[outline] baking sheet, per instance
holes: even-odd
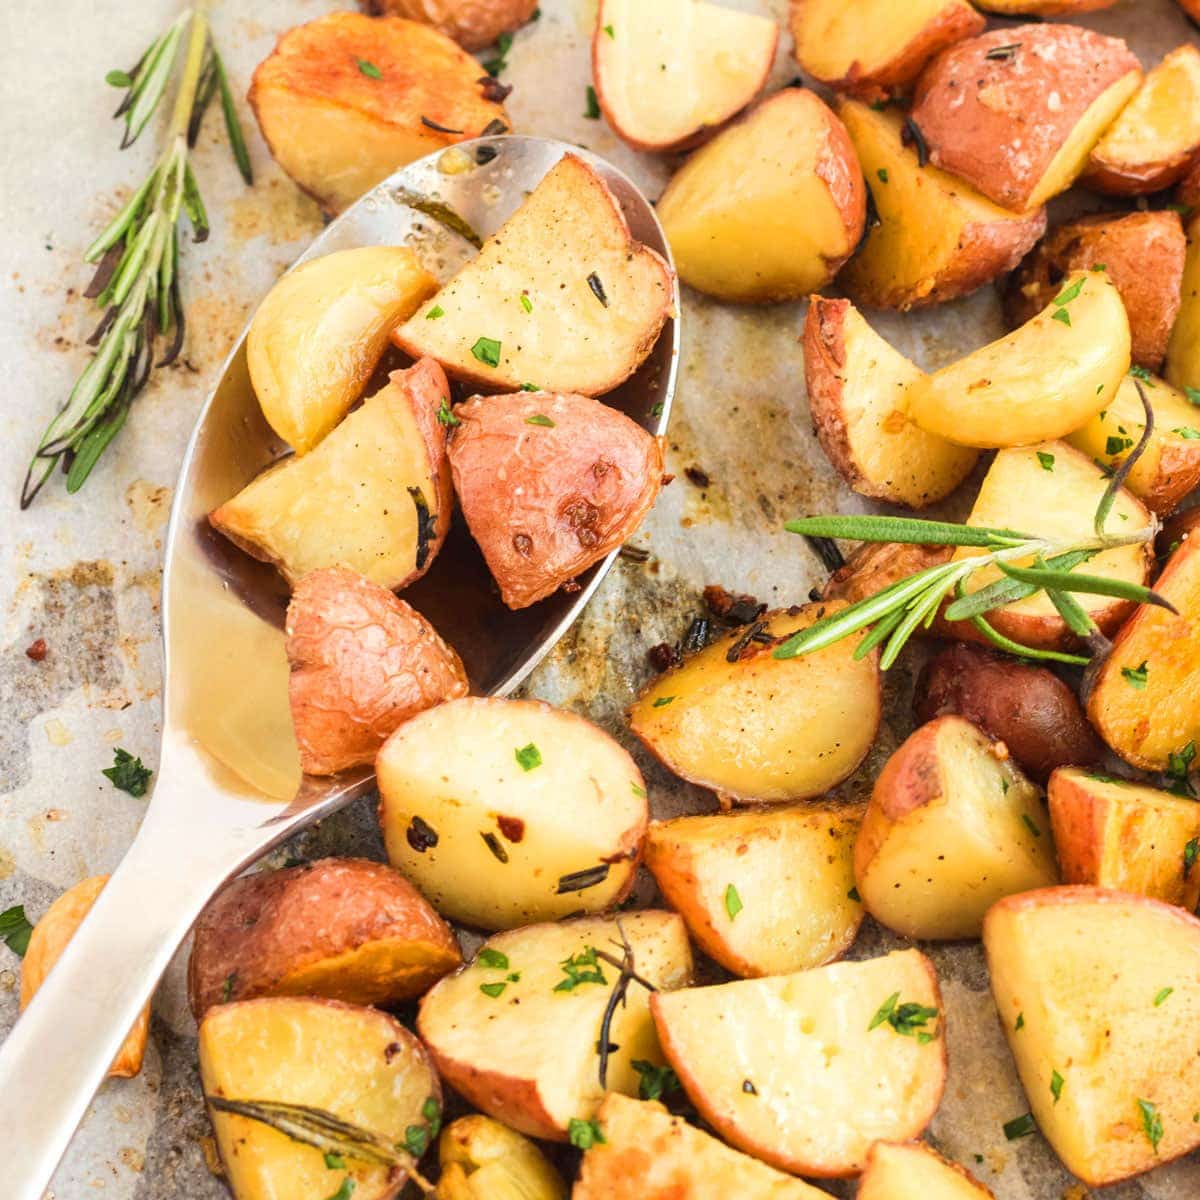
[[[86,876],[115,868],[146,806],[100,776],[118,743],[156,766],[160,707],[159,599],[161,540],[177,464],[202,397],[254,303],[322,226],[318,212],[273,166],[243,103],[243,115],[258,183],[243,189],[231,163],[215,112],[209,116],[195,160],[214,227],[209,243],[184,250],[189,337],[185,360],[156,377],[82,493],[71,498],[54,482],[27,513],[15,501],[31,447],[83,362],[96,310],[79,296],[90,275],[79,256],[156,153],[151,135],[122,155],[105,72],[129,65],[178,10],[177,0],[7,0],[0,8],[0,41],[10,49],[0,87],[0,356],[6,385],[0,409],[0,910],[19,901],[35,919],[62,890]],[[619,561],[584,617],[532,679],[527,692],[586,712],[630,746],[646,773],[656,815],[710,809],[711,799],[671,778],[632,743],[620,713],[648,672],[646,648],[678,638],[698,610],[701,587],[714,582],[779,605],[801,601],[825,573],[803,544],[780,528],[789,516],[865,507],[839,484],[810,433],[798,340],[803,306],[735,310],[685,292],[682,365],[668,463],[677,476],[634,541],[652,553],[648,564]],[[194,1037],[178,958],[156,997],[150,1049],[140,1078],[106,1082],[52,1187],[57,1200],[211,1200],[225,1197],[199,1096]],[[951,1078],[929,1138],[1007,1200],[1082,1200],[1088,1193],[1068,1177],[1039,1135],[1007,1144],[1000,1125],[1027,1108],[995,1017],[978,945],[930,947],[946,996]],[[656,197],[670,173],[671,160],[636,154],[585,113],[594,0],[542,0],[542,18],[517,36],[503,80],[516,86],[507,106],[518,131],[573,140],[611,158]],[[871,316],[879,331],[923,365],[933,368],[1002,331],[996,296],[988,288],[966,300],[915,317]],[[281,30],[341,5],[322,0],[214,3],[215,33],[239,94]],[[1169,0],[1125,0],[1080,22],[1127,38],[1147,66],[1194,32]],[[369,801],[305,834],[279,856],[382,852]],[[868,763],[839,792],[862,798],[878,766],[909,729],[910,678],[896,670],[887,679],[888,716]],[[1200,1162],[1188,1159],[1100,1194],[1107,1200],[1182,1200],[1200,1195]],[[0,1034],[16,1019],[18,960],[0,944]],[[882,953],[893,940],[868,921],[852,956]],[[786,0],[723,0],[731,6],[785,17]],[[795,76],[784,34],[772,86]],[[24,651],[39,636],[50,646],[46,661],[35,665]],[[683,472],[698,466],[711,481],[700,489]]]

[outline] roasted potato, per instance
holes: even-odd
[[[210,901],[197,922],[188,969],[189,1001],[197,1021],[214,1005],[266,996],[317,996],[363,1005],[392,1005],[422,994],[431,984],[460,964],[462,958],[453,932],[400,872],[369,860],[329,858],[301,866],[253,873],[230,882]]]
[[[1200,159],[1196,159],[1185,173],[1176,187],[1174,193],[1175,200],[1185,211],[1193,209],[1200,205]]]
[[[856,1200],[995,1200],[994,1194],[961,1166],[944,1158],[925,1143],[879,1141],[873,1145],[867,1155],[866,1166],[860,1181]]]
[[[441,1117],[441,1090],[422,1044],[394,1018],[374,1009],[351,1006],[330,999],[262,998],[210,1008],[199,1027],[200,1074],[226,1178],[235,1200],[274,1200],[278,1197],[311,1197],[353,1193],[356,1200],[390,1200],[402,1191],[408,1174],[401,1168],[370,1165],[348,1158],[345,1166],[331,1164],[323,1153],[249,1117],[220,1111],[211,1105],[213,1098],[282,1102],[319,1109],[375,1135],[387,1143],[404,1145],[408,1127],[432,1131]]]
[[[1088,884],[1151,897],[1194,911],[1200,901],[1200,806],[1192,799],[1102,773],[1071,768],[1056,769],[1049,782],[1048,799],[1057,852],[1065,883]]]
[[[1069,24],[1049,23],[1000,28],[943,50],[919,78],[910,115],[932,163],[963,178],[996,203],[1018,212],[1034,209],[1070,187],[1086,166],[1093,147],[1136,90],[1142,78],[1139,62],[1122,40]]]
[[[294,588],[308,572],[343,565],[384,588],[399,589],[426,572],[449,529],[453,503],[451,477],[445,449],[445,429],[436,416],[449,391],[445,375],[436,363],[425,359],[404,371],[393,372],[387,385],[366,400],[307,455],[282,459],[209,515],[211,524],[246,552],[277,567]]]
[[[709,956],[729,970],[744,977],[790,973],[840,958],[852,943],[862,920],[862,906],[854,897],[853,847],[862,812],[855,806],[807,805],[750,809],[710,816],[685,816],[651,825],[645,841],[645,861],[668,904],[682,915],[693,938]]]
[[[607,122],[633,148],[646,151],[677,150],[725,123],[757,96],[765,84],[773,64],[779,29],[773,19],[701,0],[658,0],[650,6],[635,0],[599,0],[592,44],[592,65],[597,99]]]
[[[1178,614],[1150,605],[1139,606],[1115,637],[1112,651],[1101,666],[1087,702],[1088,716],[1109,747],[1131,764],[1149,770],[1187,772],[1200,737],[1200,538],[1189,537],[1181,542],[1154,583],[1155,591],[1178,609]]]
[[[1194,391],[1200,398],[1200,213],[1191,217],[1186,227],[1187,245],[1180,288],[1181,298],[1178,314],[1168,341],[1165,374],[1168,381],[1190,397]]]
[[[456,1120],[442,1132],[439,1142],[440,1178],[433,1194],[434,1200],[567,1200],[568,1190],[560,1174],[531,1140],[490,1118],[474,1114]]]
[[[917,721],[928,722],[946,715],[960,715],[994,739],[1005,744],[1015,763],[1034,780],[1042,783],[1060,766],[1094,764],[1103,758],[1104,747],[1089,724],[1074,691],[1047,668],[1023,662],[970,643],[957,643],[936,654],[923,668],[913,695]]]
[[[699,291],[730,302],[757,303],[797,299],[828,284],[859,242],[865,224],[866,196],[861,169],[842,123],[815,93],[801,87],[789,87],[771,96],[744,118],[696,152],[672,178],[656,207],[682,280]]]
[[[296,267],[275,284],[255,312],[246,339],[247,364],[256,397],[270,426],[299,456],[308,452],[341,420],[361,396],[387,346],[391,331],[437,289],[436,282],[408,247],[373,246],[333,252]]]
[[[1113,6],[1118,0],[974,0],[977,6],[985,11],[1006,16],[1028,15],[1037,17],[1052,16],[1067,16],[1095,11]]]
[[[1075,219],[1053,228],[1011,278],[1005,297],[1006,315],[1014,328],[1032,319],[1062,291],[1062,280],[1070,273],[1102,266],[1122,297],[1130,324],[1132,361],[1152,371],[1160,371],[1179,306],[1186,242],[1179,215],[1169,209],[1121,214],[1099,214]]]
[[[1142,897],[1092,887],[1061,887],[1005,898],[988,913],[983,933],[991,984],[1002,1024],[1037,1124],[1068,1170],[1090,1187],[1102,1187],[1156,1167],[1200,1145],[1200,1124],[1192,1118],[1200,1108],[1200,1081],[1193,1067],[1200,1054],[1200,921],[1181,909]]]
[[[442,701],[467,695],[470,687],[460,658],[417,611],[390,591],[342,567],[320,569],[303,577],[291,597],[286,616],[287,653],[290,665],[289,697],[303,772],[324,775],[372,762],[389,734],[411,716]]]
[[[1200,484],[1200,412],[1184,395],[1162,380],[1143,372],[1139,378],[1155,417],[1150,443],[1129,474],[1125,486],[1155,514],[1166,516],[1173,512],[1180,501]],[[1134,375],[1126,378],[1110,404],[1067,438],[1068,442],[1100,464],[1113,469],[1124,461],[1143,436],[1146,420]]]
[[[1168,54],[1145,78],[1139,89],[1093,149],[1082,181],[1088,186],[1115,195],[1135,195],[1158,191],[1175,183],[1186,173],[1200,147],[1200,49],[1185,43]]]
[[[959,716],[943,716],[919,728],[893,753],[877,780],[853,850],[856,886],[868,911],[881,923],[909,938],[935,940],[978,937],[987,908],[1004,896],[1057,883],[1058,876],[1050,830],[1037,789],[1011,761],[1005,748]]]
[[[615,549],[634,533],[658,495],[664,475],[660,442],[624,414],[586,396],[523,392],[504,396],[476,396],[453,410],[458,423],[448,450],[454,485],[465,518],[509,609],[522,609],[554,593]]]
[[[329,213],[338,213],[401,167],[445,146],[479,136],[496,121],[508,126],[506,114],[478,62],[430,25],[393,17],[373,19],[358,13],[340,11],[327,14],[283,33],[272,53],[256,69],[248,97],[266,143],[282,169]]]
[[[618,979],[618,969],[596,957],[597,950],[620,957],[624,941],[630,946],[638,974],[658,988],[657,997],[691,982],[692,958],[683,921],[676,914],[646,910],[611,919],[593,918],[527,927],[491,937],[468,968],[441,981],[423,998],[416,1026],[445,1081],[481,1111],[526,1135],[565,1142],[570,1121],[591,1119],[606,1093],[599,1080],[597,1031]],[[612,1015],[606,1076],[607,1090],[637,1094],[640,1075],[632,1062],[662,1063],[645,989],[634,981]]]
[[[603,730],[578,716],[537,701],[465,697],[425,711],[398,728],[383,747],[377,761],[381,822],[389,860],[415,882],[445,916],[487,929],[499,929],[611,908],[624,898],[633,884],[649,812],[643,778],[629,754]]]
[[[625,1200],[632,1181],[636,1181],[638,1200],[714,1200],[718,1197],[736,1197],[740,1200],[826,1200],[827,1194],[797,1179],[791,1178],[727,1146],[655,1102],[636,1101],[617,1093],[608,1093],[598,1111],[596,1119],[604,1137],[585,1152],[571,1200]]]
[[[907,392],[923,372],[877,334],[848,300],[811,297],[803,335],[805,374],[810,412],[820,445],[838,472],[853,490],[870,497],[919,509],[944,499],[969,475],[978,458],[977,452],[923,431],[907,414]]]
[[[864,758],[874,738],[880,715],[880,685],[876,653],[854,660],[859,634],[814,653],[787,660],[774,657],[774,650],[786,637],[844,606],[837,602],[769,613],[753,628],[768,641],[751,636],[751,629],[733,631],[652,681],[629,709],[630,728],[665,765],[682,777],[740,802],[801,800],[823,793],[850,775]]]
[[[1071,544],[1094,537],[1094,515],[1107,486],[1107,477],[1094,463],[1065,443],[1052,442],[998,452],[983,482],[967,524],[1019,530],[1034,529],[1041,536]],[[1075,644],[1063,619],[1044,591],[988,612],[986,621],[1001,634],[1024,645],[1060,650]],[[1145,584],[1148,579],[1152,553],[1149,544],[1130,544],[1101,552],[1077,569],[1084,573]],[[1080,595],[1075,598],[1104,633],[1112,634],[1131,611],[1133,602],[1094,594]],[[1134,532],[1149,525],[1152,518],[1143,505],[1125,489],[1120,489],[1107,526]],[[1001,577],[998,568],[988,567],[977,570],[965,584],[965,592],[973,592]],[[983,638],[969,621],[946,622],[941,631],[977,642]],[[982,552],[961,547],[954,555],[959,558]]]
[[[858,302],[867,306],[905,310],[944,302],[963,296],[1015,266],[1045,230],[1046,215],[1041,208],[1021,215],[1005,210],[956,177],[924,162],[917,148],[904,138],[904,120],[899,112],[844,100],[838,109],[859,158],[878,218],[842,272],[839,280]]]
[[[424,307],[396,330],[392,340],[411,357],[433,356],[455,377],[493,391],[515,391],[526,385],[553,392],[601,395],[614,389],[638,369],[655,344],[674,303],[672,268],[654,251],[633,240],[617,200],[595,170],[573,154],[566,154],[547,174],[512,217],[483,246],[480,252]]]
[[[982,33],[987,22],[966,0],[917,0],[898,9],[893,0],[861,0],[853,5],[842,0],[790,0],[789,24],[795,42],[794,55],[801,68],[820,82],[872,100],[908,88],[933,54],[956,41]]]
[[[493,45],[501,35],[513,32],[536,15],[539,0],[361,0],[370,14],[404,18],[425,23],[451,38],[466,50],[474,52]]]
[[[1176,2],[1191,21],[1196,22],[1200,21],[1200,0],[1176,0]]]
[[[25,1010],[91,908],[110,877],[102,875],[81,880],[57,898],[33,927],[21,966],[20,1011]],[[136,1076],[141,1070],[147,1044],[150,1019],[150,1004],[146,1003],[109,1068],[108,1076],[126,1078]]]
[[[917,424],[929,432],[962,444],[985,448],[1021,446],[1068,435],[1112,402],[1130,364],[1130,326],[1120,294],[1104,271],[1074,272],[1040,313],[1018,329],[934,373],[915,379],[908,392],[908,411]]]
[[[922,570],[948,562],[953,554],[952,547],[905,543],[865,542],[855,549],[840,568],[831,575],[823,590],[822,597],[825,601],[838,600],[854,603]]]
[[[817,1177],[844,1177],[862,1172],[871,1143],[880,1139],[900,1140],[916,1136],[926,1127],[938,1105],[945,1085],[946,1057],[941,999],[934,967],[918,950],[906,950],[863,961],[838,963],[794,974],[655,993],[650,1004],[663,1051],[700,1115],[726,1142],[782,1170]]]

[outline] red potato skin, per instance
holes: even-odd
[[[1104,747],[1090,725],[1074,692],[1050,670],[1017,661],[976,645],[961,642],[942,651],[925,664],[914,693],[915,716],[924,723],[949,714],[960,715],[1006,746],[1013,758],[1028,775],[1043,783],[1058,766],[1086,766],[1102,761]]]
[[[897,543],[862,543],[842,566],[831,575],[822,592],[822,600],[843,600],[851,604],[875,594],[894,583],[922,570],[949,562],[954,552],[953,547]]]
[[[663,459],[659,442],[625,415],[593,399],[571,394],[521,393],[511,395],[475,396],[453,410],[461,423],[455,430],[448,453],[462,512],[510,609],[522,609],[553,593],[617,547],[633,533],[653,503],[662,485]]]
[[[825,132],[819,156],[814,166],[814,174],[823,181],[842,218],[847,234],[848,252],[840,258],[826,258],[830,280],[850,257],[861,240],[866,224],[867,188],[854,146],[842,121],[818,96],[806,89],[794,89],[811,100],[819,118],[823,121]]]
[[[1092,102],[1113,84],[1141,66],[1124,41],[1068,24],[1050,23],[1001,28],[946,49],[931,62],[918,81],[911,116],[925,138],[933,164],[962,177],[995,202],[1016,212],[1024,211],[1055,156]],[[1019,42],[1021,49],[1009,58],[987,59],[987,52]],[[1051,82],[1061,104],[1048,120],[1047,89]]]
[[[289,696],[302,767],[306,774],[325,775],[372,762],[385,740],[399,725],[427,707],[468,694],[469,684],[461,660],[424,617],[390,591],[345,568],[329,568],[310,573],[297,585],[286,614],[287,653],[290,665]]]
[[[531,19],[538,7],[539,0],[360,0],[363,10],[372,16],[390,16],[416,20],[432,26],[457,42],[463,49],[474,52],[493,45],[502,33],[514,31]]]
[[[1197,158],[1177,185],[1175,193],[1175,201],[1189,208],[1194,208],[1200,205],[1200,158]],[[1195,19],[1200,23],[1200,0],[1197,0],[1197,15]]]

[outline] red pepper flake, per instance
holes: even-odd
[[[30,660],[37,662],[41,662],[46,658],[48,651],[48,646],[44,638],[39,638],[26,648],[25,653]]]
[[[525,831],[525,823],[522,819],[500,814],[497,818],[497,825],[502,835],[510,842],[516,844],[522,842]]]

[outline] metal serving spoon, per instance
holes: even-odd
[[[165,656],[163,737],[154,797],[135,841],[29,1008],[0,1049],[0,1124],[5,1144],[5,1193],[9,1200],[39,1200],[118,1048],[204,904],[223,882],[295,832],[370,790],[374,774],[367,768],[332,779],[301,776],[287,700],[287,666],[282,628],[287,592],[275,571],[241,553],[210,529],[206,517],[285,450],[262,416],[248,380],[244,332],[201,412],[185,455],[167,535],[163,589]],[[411,205],[414,194],[441,202],[484,237],[494,232],[565,152],[572,151],[592,163],[619,199],[633,235],[670,260],[666,239],[647,200],[627,177],[594,155],[557,141],[518,136],[479,139],[415,162],[381,184],[330,225],[299,260],[365,244],[411,244],[432,272],[444,279],[475,252],[465,240]],[[503,606],[476,547],[459,518],[427,576],[404,594],[461,654],[476,693],[504,695],[516,688],[577,618],[616,557],[614,552],[579,579],[580,588],[514,613]],[[670,319],[648,361],[622,388],[603,398],[657,435],[666,429],[673,394],[679,348],[678,320]]]

